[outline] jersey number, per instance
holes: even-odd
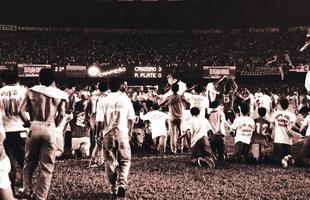
[[[230,101],[230,100],[229,96],[224,96],[224,103],[229,103]]]
[[[3,99],[2,101],[4,108],[5,114],[8,118],[9,117],[13,116],[18,115],[18,104],[16,99]]]
[[[117,127],[119,123],[120,119],[120,113],[119,111],[115,111],[111,113],[110,118],[110,124],[109,122],[110,126],[115,127]]]

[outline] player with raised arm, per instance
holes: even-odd
[[[176,154],[177,152],[177,139],[182,133],[181,127],[184,109],[183,103],[186,102],[186,101],[183,95],[179,95],[178,93],[179,89],[179,85],[175,82],[172,86],[172,90],[173,94],[167,97],[165,101],[160,104],[159,107],[166,104],[168,105],[169,113],[169,121],[170,141],[170,145],[172,153]]]
[[[216,100],[218,95],[221,93],[216,89],[219,89],[219,85],[223,82],[227,80],[227,76],[222,76],[219,80],[214,83],[212,82],[210,82],[207,84],[205,94],[207,98],[207,103],[206,108],[209,109],[210,103]]]
[[[65,114],[66,103],[68,100],[68,94],[58,89],[54,85],[54,74],[52,70],[46,68],[39,71],[39,79],[40,85],[37,85],[29,89],[26,94],[18,109],[19,110],[19,114],[25,125],[25,126],[30,128],[30,132],[27,138],[26,145],[26,150],[25,161],[23,171],[24,191],[22,196],[27,197],[31,197],[35,199],[47,199],[49,188],[51,183],[52,175],[54,168],[56,149],[56,128],[61,122]],[[35,190],[33,192],[33,183],[32,185],[33,174],[38,165],[39,166]],[[24,114],[29,109],[30,119]]]
[[[299,51],[302,52],[304,51],[309,47],[310,43],[310,28],[308,28],[308,31],[306,35],[306,40],[304,44],[300,49]]]
[[[187,102],[189,102],[190,106],[190,109],[194,107],[195,107],[199,108],[200,112],[199,117],[205,118],[206,109],[207,103],[207,97],[203,95],[204,89],[201,85],[196,85],[193,88],[195,92],[194,94],[187,92],[184,93],[184,96]]]
[[[168,83],[165,88],[166,92],[167,91],[163,96],[162,94],[163,99],[166,99],[167,97],[172,95],[173,94],[172,87],[173,84],[177,84],[179,87],[178,94],[181,95],[185,92],[187,88],[186,83],[185,83],[181,81],[179,76],[176,74],[172,74],[172,73],[167,76],[167,79]]]
[[[106,177],[111,185],[112,189],[112,196],[125,197],[128,176],[131,163],[131,151],[129,142],[132,132],[135,115],[133,104],[126,94],[120,91],[121,83],[119,79],[115,77],[109,78],[109,88],[112,92],[98,102],[96,119],[97,123],[97,135],[102,130],[104,154],[105,166],[105,171]]]
[[[268,66],[274,63],[276,63],[277,67],[278,67],[281,78],[281,80],[282,82],[285,78],[285,70],[287,65],[291,68],[295,69],[295,67],[292,63],[290,58],[288,50],[283,52],[279,52],[274,55],[272,60],[269,61],[265,64]]]
[[[234,106],[235,96],[238,89],[238,86],[233,77],[229,77],[231,78],[227,78],[227,82],[224,86],[223,88],[223,92],[220,98],[220,101],[224,108],[224,112],[225,114],[226,120],[230,120],[230,123],[234,123],[233,122],[236,116],[235,115]]]
[[[3,125],[5,130],[6,138],[4,142],[4,146],[6,153],[10,160],[11,164],[10,179],[12,188],[14,193],[16,174],[16,161],[22,170],[24,164],[25,148],[25,143],[27,135],[26,128],[22,125],[24,124],[20,117],[18,113],[18,107],[22,101],[27,91],[25,87],[19,85],[17,73],[10,72],[5,75],[4,81],[6,85],[0,89],[0,101]]]

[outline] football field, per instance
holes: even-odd
[[[250,165],[231,163],[227,162],[223,166],[219,166],[214,169],[201,168],[191,163],[188,158],[188,154],[176,155],[168,155],[163,158],[155,156],[133,156],[132,163],[126,195],[127,199],[310,199],[310,169],[298,166],[291,166],[285,169],[280,166],[268,165]],[[111,199],[110,192],[110,187],[105,180],[104,171],[104,167],[98,168],[87,168],[88,164],[88,160],[66,160],[57,162],[48,199]]]

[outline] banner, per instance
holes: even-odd
[[[86,77],[86,66],[69,65],[68,65],[66,67],[66,77]]]
[[[47,64],[18,64],[18,76],[21,77],[39,77],[39,73],[42,68],[51,68],[51,65]]]
[[[303,65],[305,66],[296,66],[296,68],[295,69],[291,69],[289,70],[290,72],[305,73],[309,71],[310,67],[307,65]]]
[[[87,70],[87,73],[88,77],[101,78],[107,78],[115,76],[120,77],[126,78],[127,73],[127,69],[126,67],[108,68],[103,69],[97,66],[89,66]]]
[[[234,66],[203,66],[203,78],[206,79],[217,79],[225,75],[226,76],[231,76],[235,77],[236,75],[236,67]]]
[[[132,73],[130,76],[130,78],[141,79],[160,79],[165,77],[165,75],[162,67],[148,66],[137,66],[133,68],[133,72]]]

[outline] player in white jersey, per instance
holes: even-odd
[[[98,132],[102,130],[105,162],[105,173],[108,180],[112,187],[112,196],[125,197],[127,180],[131,163],[131,151],[129,142],[132,132],[135,115],[133,105],[128,96],[119,90],[121,85],[120,80],[112,76],[109,81],[109,88],[112,92],[98,102],[96,120],[97,122]]]
[[[2,113],[0,113],[0,199],[8,200],[12,200],[15,199],[11,188],[11,183],[9,177],[9,173],[11,169],[10,161],[5,152],[3,143],[5,139],[5,131],[3,126],[2,119],[1,117]]]
[[[151,107],[151,110],[144,115],[141,112],[140,117],[140,118],[145,121],[145,120],[149,120],[151,124],[150,123],[150,128],[154,145],[159,151],[161,156],[163,156],[166,150],[167,130],[167,126],[166,126],[169,117],[167,113],[160,111],[159,108],[158,104],[154,103]]]
[[[91,148],[90,150],[91,154],[91,158],[89,164],[90,167],[95,167],[103,164],[103,152],[102,139],[103,138],[98,135],[96,135],[96,119],[97,105],[100,100],[106,96],[109,92],[108,88],[107,83],[105,80],[98,82],[98,90],[94,91],[90,100],[89,99],[89,104],[88,109],[89,107],[91,111],[90,118],[91,133],[90,137],[91,143]]]
[[[281,110],[275,112],[272,116],[270,121],[272,125],[274,138],[274,159],[279,165],[284,158],[285,161],[285,157],[290,155],[290,150],[293,143],[293,139],[292,126],[295,124],[296,118],[295,114],[292,113],[287,110],[289,105],[289,103],[287,99],[282,99],[280,100]],[[282,163],[283,167],[287,167],[287,163]]]
[[[187,101],[190,105],[190,109],[194,107],[195,107],[199,108],[200,112],[199,117],[205,118],[205,112],[207,104],[207,97],[202,94],[203,92],[203,87],[201,85],[197,85],[196,87],[195,85],[195,94],[190,93],[186,92],[185,91],[184,96]]]
[[[210,168],[214,168],[215,164],[213,159],[212,152],[209,142],[208,133],[212,130],[211,126],[206,118],[203,118],[199,117],[199,108],[195,107],[193,107],[190,111],[192,116],[190,119],[188,123],[188,129],[185,134],[178,138],[179,140],[186,136],[189,134],[190,138],[191,154],[191,159],[193,163],[197,163],[200,166],[205,165]]]
[[[262,93],[260,88],[258,88],[257,92],[254,93],[254,97],[256,105],[255,106],[257,110],[260,106],[261,108],[261,99],[263,95],[263,93]]]
[[[236,133],[232,134],[235,135],[235,150],[234,157],[237,161],[248,162],[249,160],[249,154],[251,139],[253,133],[255,129],[255,123],[252,117],[249,116],[249,105],[245,104],[241,104],[240,108],[241,112],[241,116],[236,118],[231,126],[231,129]]]
[[[227,83],[228,77],[226,76],[222,76],[220,79],[213,83],[214,82],[211,82],[207,84],[205,93],[207,98],[207,103],[206,108],[208,109],[208,113],[210,109],[209,108],[210,103],[214,101],[219,98],[220,93],[223,92],[223,88],[226,83]]]
[[[11,167],[10,178],[12,185],[13,192],[14,191],[16,175],[16,161],[21,169],[22,169],[24,165],[25,147],[25,143],[27,135],[26,128],[23,126],[24,124],[20,117],[18,113],[18,108],[27,91],[25,87],[19,85],[18,80],[17,73],[9,72],[4,79],[6,86],[0,89],[0,101],[1,107],[2,119],[6,134],[6,139],[4,143],[5,150],[11,162]]]
[[[170,96],[173,95],[173,90],[172,92],[171,86],[176,83],[177,85],[178,83],[179,88],[178,93],[176,94],[181,95],[186,91],[187,87],[185,83],[180,80],[180,79],[176,77],[171,74],[170,73],[167,77],[168,85],[167,83],[166,89],[168,90],[163,96],[162,94],[163,99],[165,99]]]
[[[265,108],[267,112],[266,115],[267,119],[269,119],[269,114],[270,116],[272,105],[272,100],[270,96],[268,94],[267,88],[265,91],[264,89],[263,96],[261,98],[261,102],[260,107],[264,107]]]

